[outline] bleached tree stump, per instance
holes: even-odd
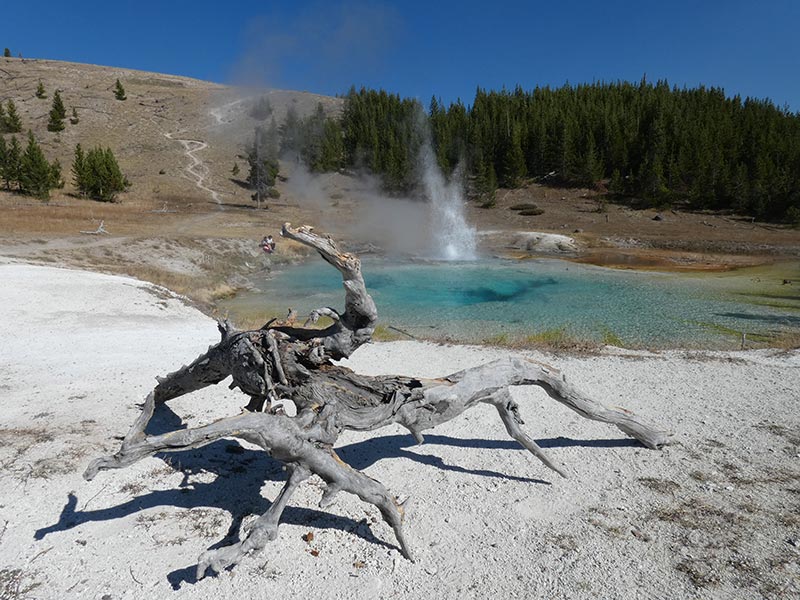
[[[380,483],[348,465],[333,450],[338,437],[343,430],[371,431],[395,423],[405,426],[419,443],[424,443],[422,432],[450,420],[479,403],[493,404],[510,435],[546,465],[564,477],[564,473],[523,430],[519,409],[508,391],[511,385],[535,385],[585,418],[610,423],[654,450],[668,443],[666,435],[648,425],[627,410],[606,408],[569,384],[556,368],[513,356],[437,379],[391,376],[369,377],[331,362],[346,357],[371,338],[379,315],[362,277],[360,259],[339,249],[330,237],[317,235],[308,226],[295,229],[286,223],[281,235],[316,249],[322,258],[341,272],[345,291],[345,309],[341,313],[327,306],[313,311],[302,328],[271,321],[259,330],[235,331],[226,321],[219,324],[222,340],[190,364],[162,378],[146,399],[144,407],[116,454],[93,460],[83,476],[89,481],[104,469],[121,468],[159,452],[179,451],[204,446],[222,438],[239,438],[264,448],[272,457],[286,464],[289,479],[266,513],[259,518],[240,542],[200,555],[196,576],[201,579],[209,568],[216,572],[239,563],[246,554],[262,550],[276,536],[281,515],[296,488],[314,473],[327,484],[319,505],[326,508],[340,491],[348,492],[377,507],[394,532],[402,554],[412,561],[412,553],[403,531],[403,505]],[[221,381],[231,375],[231,388],[237,387],[251,398],[246,412],[201,427],[154,435],[144,433],[157,405]],[[297,407],[296,417],[271,410],[274,403],[288,397]],[[308,328],[324,314],[334,322],[325,329]]]

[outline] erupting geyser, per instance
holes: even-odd
[[[421,149],[422,182],[431,207],[431,219],[430,224],[436,245],[432,250],[434,254],[432,258],[443,260],[458,261],[473,260],[477,258],[476,247],[476,230],[467,223],[464,213],[464,203],[463,190],[458,177],[447,183],[438,165],[430,144],[426,142]]]

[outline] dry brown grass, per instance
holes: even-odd
[[[8,568],[0,569],[0,599],[5,600],[20,600],[31,597],[28,595],[42,585],[41,582],[33,581],[32,576],[21,569]]]

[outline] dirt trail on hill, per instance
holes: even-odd
[[[172,137],[181,132],[175,133],[164,133],[163,135],[169,139],[180,143],[184,148],[184,153],[192,162],[189,166],[184,169],[189,179],[193,181],[196,187],[208,193],[217,204],[220,210],[225,210],[219,193],[205,185],[205,181],[209,178],[210,172],[208,166],[194,154],[208,148],[208,143],[204,141],[190,138],[180,138]]]

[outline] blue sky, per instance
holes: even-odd
[[[800,0],[628,1],[484,1],[330,2],[209,1],[66,2],[17,0],[5,7],[0,45],[25,56],[93,63],[185,75],[225,83],[258,84],[330,94],[346,91],[351,84],[379,87],[427,102],[434,93],[449,102],[459,97],[469,104],[477,87],[556,85],[608,80],[667,79],[671,84],[720,86],[729,94],[766,98],[800,111]]]

